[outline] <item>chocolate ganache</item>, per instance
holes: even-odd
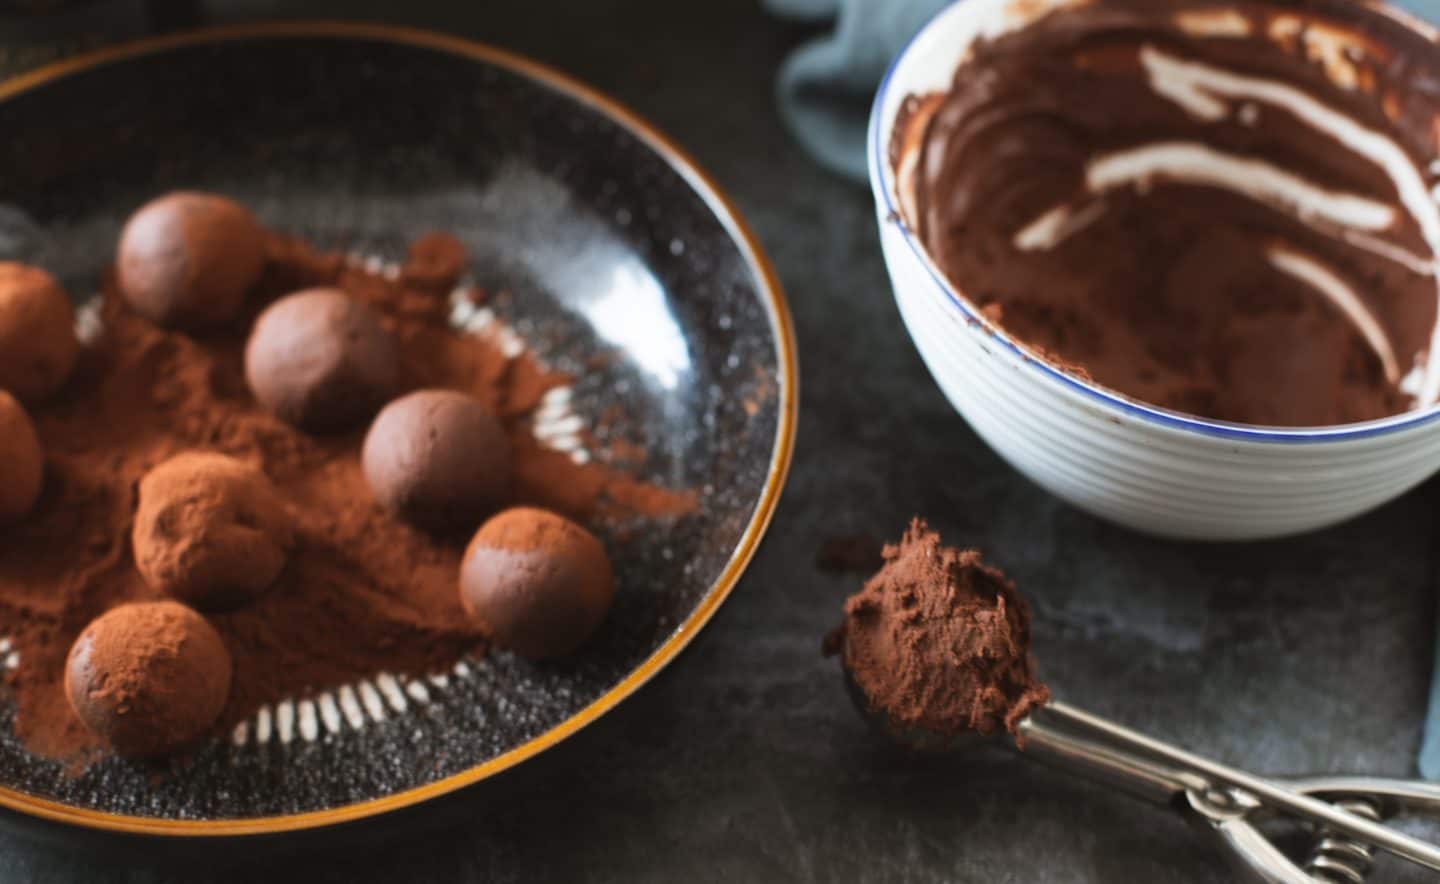
[[[1004,330],[1067,368],[1137,400],[1209,418],[1252,424],[1311,426],[1371,420],[1432,404],[1440,397],[1440,358],[1428,359],[1436,333],[1440,215],[1436,201],[1440,48],[1411,25],[1378,10],[1331,1],[1250,4],[1099,0],[1058,6],[1023,28],[976,42],[959,64],[948,92],[908,96],[889,145],[903,215],[941,271]]]

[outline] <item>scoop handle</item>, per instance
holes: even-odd
[[[1227,820],[1227,814],[1238,820],[1258,807],[1283,812],[1377,847],[1429,869],[1440,871],[1440,847],[1347,811],[1282,784],[1212,761],[1063,703],[1052,701],[1026,718],[1018,727],[1017,746],[1028,752],[1037,721],[1044,746],[1069,751],[1080,765],[1094,765],[1100,769],[1119,771],[1128,783],[1139,784],[1148,779],[1151,797],[1159,794],[1161,782],[1180,787],[1180,791],[1171,791],[1169,800],[1184,794],[1196,809],[1218,823]],[[1095,739],[1078,737],[1076,731],[1095,735]],[[1205,799],[1197,804],[1195,795]],[[1105,754],[1096,755],[1096,746]]]
[[[1025,754],[1115,786],[1135,796],[1158,805],[1173,806],[1191,789],[1208,787],[1208,782],[1124,748],[1112,741],[1106,742],[1078,735],[1074,730],[1059,725],[1053,702],[1034,710],[1017,725],[1015,746]]]

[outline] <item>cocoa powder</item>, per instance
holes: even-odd
[[[843,663],[873,711],[886,716],[892,726],[947,738],[969,732],[987,734],[1014,727],[1032,708],[1049,700],[1049,689],[1035,676],[1030,655],[1030,608],[1011,582],[999,571],[983,564],[977,551],[943,547],[939,535],[918,518],[913,521],[899,544],[884,547],[884,566],[845,605],[845,624],[826,640],[826,653],[841,653]]]
[[[883,562],[883,543],[872,535],[860,533],[835,535],[824,538],[815,556],[815,565],[821,572],[833,574],[858,573],[873,573],[880,568]]]
[[[102,332],[86,346],[64,394],[34,410],[34,424],[47,453],[45,490],[29,516],[0,533],[0,637],[10,637],[20,661],[5,677],[16,707],[16,734],[37,754],[76,761],[100,749],[64,700],[64,663],[72,641],[92,619],[121,603],[162,598],[138,573],[130,543],[139,481],[152,467],[181,451],[209,449],[263,469],[294,512],[297,538],[289,563],[263,598],[232,612],[208,616],[234,659],[234,680],[215,732],[223,732],[265,703],[297,698],[383,671],[420,674],[448,666],[466,652],[484,652],[487,638],[461,608],[456,579],[466,536],[434,536],[409,526],[374,505],[360,465],[364,426],[344,435],[313,436],[291,427],[258,406],[243,381],[242,350],[255,315],[277,296],[308,286],[336,286],[375,309],[402,346],[403,390],[435,387],[462,390],[486,404],[505,426],[515,459],[514,502],[547,507],[583,522],[685,513],[696,505],[693,493],[664,490],[597,463],[578,465],[566,453],[545,448],[532,436],[529,419],[545,392],[570,381],[525,352],[508,358],[494,340],[451,330],[447,297],[462,266],[452,238],[428,237],[395,279],[360,269],[294,239],[276,236],[269,242],[265,277],[238,320],[198,338],[158,328],[130,310],[107,279],[100,313]]]

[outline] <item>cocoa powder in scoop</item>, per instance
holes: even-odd
[[[842,662],[874,711],[887,716],[893,726],[946,737],[972,732],[987,735],[1002,729],[1011,730],[1034,707],[1049,700],[1049,689],[1035,676],[1030,654],[1030,608],[1010,580],[997,570],[983,564],[978,551],[947,548],[923,520],[914,519],[899,544],[885,546],[883,567],[845,605],[845,623],[826,640],[826,652],[842,654]]]
[[[233,658],[234,682],[215,731],[221,734],[265,703],[296,698],[382,672],[422,673],[448,666],[465,652],[483,652],[487,640],[461,608],[456,577],[467,537],[438,537],[413,528],[374,505],[359,462],[365,426],[343,435],[308,435],[258,407],[243,380],[242,353],[254,316],[276,296],[308,286],[336,286],[375,309],[402,346],[403,389],[450,388],[475,396],[500,418],[512,443],[516,474],[514,502],[550,508],[583,522],[633,515],[674,515],[695,507],[694,494],[657,488],[599,464],[576,465],[566,453],[543,448],[532,436],[528,419],[547,390],[570,382],[525,352],[511,359],[491,339],[455,332],[448,325],[449,295],[461,267],[452,240],[429,237],[396,279],[368,273],[292,239],[271,240],[264,280],[238,320],[198,338],[158,328],[133,312],[108,281],[101,311],[102,333],[86,346],[63,396],[35,408],[32,418],[47,454],[45,490],[33,513],[0,533],[0,637],[9,637],[20,661],[5,677],[16,707],[15,732],[36,754],[76,761],[99,748],[64,700],[64,664],[71,642],[92,619],[121,603],[162,598],[137,572],[130,543],[139,481],[151,468],[183,450],[213,450],[264,470],[294,513],[297,539],[287,566],[263,597],[235,611],[209,616]]]

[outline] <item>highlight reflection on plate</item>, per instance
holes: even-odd
[[[524,262],[537,275],[536,282],[548,291],[577,292],[570,306],[582,314],[603,341],[624,350],[660,388],[672,391],[692,366],[687,340],[670,307],[665,288],[651,268],[620,235],[635,221],[629,208],[619,207],[610,218],[600,217],[564,189],[559,182],[521,163],[504,165],[480,200],[507,220],[499,235],[490,238],[487,248],[491,262],[504,262],[508,256],[524,255]],[[683,255],[686,245],[678,237],[663,245],[677,258]],[[602,189],[618,193],[618,182],[602,183]],[[564,230],[564,236],[555,237],[555,230]]]

